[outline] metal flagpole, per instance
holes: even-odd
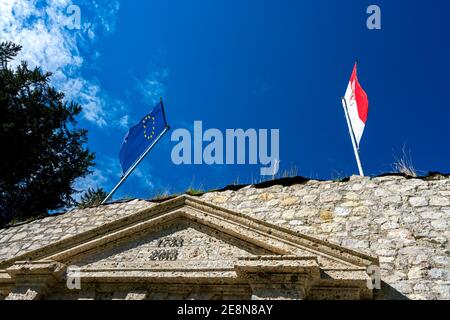
[[[342,102],[344,109],[349,131],[351,138],[355,156],[359,171],[360,175],[360,176],[364,176],[364,174],[359,155],[359,151],[357,147],[356,140],[353,130],[350,120],[348,112],[347,105],[345,98],[342,98]]]
[[[150,151],[154,146],[170,128],[167,125],[157,138],[147,149],[138,159],[134,164],[125,174],[114,188],[103,201],[101,204],[105,204],[111,197],[115,192],[123,183],[144,158]]]

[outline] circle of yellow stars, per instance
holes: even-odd
[[[144,118],[143,123],[144,133],[144,137],[149,140],[151,140],[153,137],[155,133],[155,118],[152,116],[149,115]]]

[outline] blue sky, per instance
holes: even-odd
[[[120,173],[118,154],[124,135],[131,126],[149,111],[160,96],[164,97],[168,121],[172,128],[192,128],[194,120],[202,120],[204,128],[280,129],[281,172],[295,167],[298,174],[310,178],[328,179],[348,176],[358,173],[340,99],[344,94],[355,59],[359,59],[359,80],[369,96],[370,113],[361,145],[361,158],[366,174],[377,175],[391,171],[395,157],[400,157],[404,146],[418,172],[450,172],[448,77],[450,70],[450,26],[448,1],[330,1],[205,1],[139,1],[61,0],[57,2],[6,0],[0,15],[1,40],[10,39],[24,44],[23,58],[55,73],[55,85],[86,107],[78,123],[89,130],[89,147],[97,156],[93,175],[77,183],[78,187],[98,186],[110,190],[118,180]],[[175,166],[169,157],[174,144],[167,134],[114,197],[151,197],[155,194],[181,192],[189,187],[205,189],[218,188],[234,182],[249,183],[260,180],[260,165],[228,166]],[[373,31],[366,29],[366,9],[371,3],[381,7],[382,29]],[[81,28],[72,31],[61,22],[68,15],[66,9],[72,3],[81,8]]]

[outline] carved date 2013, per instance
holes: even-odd
[[[157,249],[151,252],[149,259],[153,261],[173,261],[177,260],[179,252],[178,253],[178,248],[182,248],[184,240],[182,237],[178,236],[179,237],[169,237],[163,238],[158,240],[157,246],[160,248],[175,248],[173,249]]]
[[[177,260],[178,254],[178,250],[174,249],[168,250],[163,250],[159,249],[152,252],[151,253],[149,259],[153,261],[173,261]]]

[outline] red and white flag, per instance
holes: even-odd
[[[357,64],[356,62],[344,97],[344,108],[346,107],[350,123],[356,142],[358,149],[368,116],[368,98],[366,93],[363,89],[358,81],[357,74]]]

